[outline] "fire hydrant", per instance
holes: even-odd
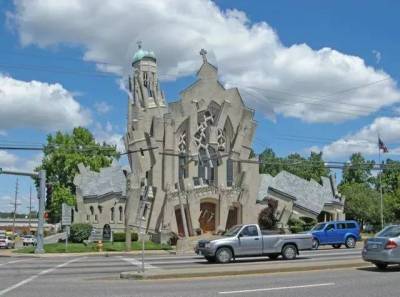
[[[98,252],[102,252],[103,250],[103,243],[100,239],[97,243],[96,247],[97,247]]]

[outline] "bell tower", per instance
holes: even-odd
[[[130,81],[130,89],[133,100],[133,105],[140,109],[149,109],[159,107],[165,107],[165,100],[164,95],[159,86],[156,57],[153,51],[142,50],[141,42],[138,42],[138,49],[133,57],[132,68],[133,72]]]

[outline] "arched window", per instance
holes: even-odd
[[[119,221],[121,222],[123,219],[123,208],[121,205],[119,208]]]
[[[112,207],[111,210],[111,220],[113,223],[115,214],[114,211],[114,207]]]
[[[233,171],[233,163],[232,159],[228,159],[227,162],[226,169],[227,167],[227,185],[228,187],[232,187],[233,185],[234,176]]]
[[[90,213],[93,217],[94,213],[94,207],[92,206],[90,206]]]
[[[104,208],[100,205],[99,204],[98,209],[99,213],[101,214],[103,209]]]

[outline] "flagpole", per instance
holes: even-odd
[[[381,162],[381,155],[380,157],[381,148],[379,143],[380,139],[379,135],[378,138],[378,157],[380,169],[379,179],[380,187],[380,207],[381,225],[382,230],[384,226],[383,205],[383,200],[382,183],[382,176],[383,170]]]

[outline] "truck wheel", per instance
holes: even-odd
[[[333,244],[332,247],[336,249],[340,249],[341,248],[341,244]]]
[[[291,244],[288,244],[284,246],[282,250],[282,255],[283,259],[288,260],[292,260],[296,259],[297,253],[297,249],[295,245]]]
[[[219,248],[216,253],[216,259],[218,263],[228,263],[231,261],[233,254],[232,256],[232,252],[229,248],[225,247],[221,247],[223,248]]]
[[[204,258],[208,261],[208,262],[213,263],[216,261],[215,257],[208,256]]]
[[[319,246],[319,242],[318,239],[313,238],[312,243],[312,249],[317,250]]]
[[[347,248],[354,248],[356,245],[356,240],[353,236],[349,236],[346,240],[345,244]]]

